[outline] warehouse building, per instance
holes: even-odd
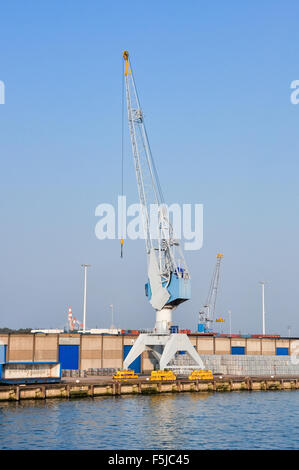
[[[34,362],[59,361],[63,370],[118,369],[123,368],[123,361],[137,338],[137,334],[119,334],[115,335],[97,334],[80,334],[76,333],[50,334],[36,333],[32,334],[0,334],[0,344],[5,344],[6,362]],[[299,348],[299,338],[267,337],[250,337],[210,336],[190,333],[189,339],[200,355],[210,364],[218,364],[221,358],[233,357],[248,356],[273,356],[289,356]],[[148,352],[144,352],[132,365],[132,369],[140,373],[148,373],[156,367],[155,358]],[[218,358],[215,362],[214,356]]]

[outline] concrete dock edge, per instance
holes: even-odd
[[[89,397],[130,395],[142,394],[175,393],[192,392],[197,393],[206,392],[215,393],[219,392],[248,391],[287,391],[299,389],[299,380],[296,378],[275,378],[271,379],[247,378],[241,379],[226,379],[200,380],[192,381],[188,380],[164,381],[151,382],[142,380],[128,381],[118,382],[114,381],[87,383],[82,383],[74,382],[54,384],[19,385],[2,385],[0,388],[0,401],[17,401],[29,399],[32,400],[84,398]]]

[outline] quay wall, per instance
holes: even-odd
[[[87,383],[67,383],[55,384],[22,385],[0,386],[0,402],[11,401],[46,399],[66,399],[124,395],[139,394],[175,393],[188,392],[203,393],[257,391],[294,391],[299,389],[299,380],[295,379],[277,379],[273,380],[244,378],[239,380],[226,379],[222,380],[200,381],[178,380],[171,382],[144,382],[146,381],[125,382]]]

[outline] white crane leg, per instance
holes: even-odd
[[[138,358],[141,353],[146,350],[146,339],[148,335],[144,334],[140,334],[126,357],[123,363],[124,370],[125,369],[127,369],[134,360]]]
[[[124,369],[127,369],[136,358],[146,350],[150,350],[158,361],[160,370],[164,370],[178,351],[186,351],[194,361],[197,367],[201,369],[205,369],[203,361],[191,343],[187,335],[186,334],[154,335],[140,334],[123,363]],[[161,355],[157,348],[162,348],[163,350]]]
[[[195,349],[192,345],[189,339],[186,334],[171,334],[166,344],[160,361],[160,370],[164,370],[167,365],[175,355],[179,351],[184,351],[188,353],[192,358],[200,369],[206,369],[201,358]]]

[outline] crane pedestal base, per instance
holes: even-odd
[[[162,370],[169,367],[169,363],[175,356],[177,352],[182,351],[186,352],[192,358],[195,363],[194,368],[206,369],[201,358],[191,343],[187,335],[185,334],[176,334],[140,334],[123,363],[124,369],[127,369],[136,358],[145,351],[151,351],[159,363],[159,369]]]

